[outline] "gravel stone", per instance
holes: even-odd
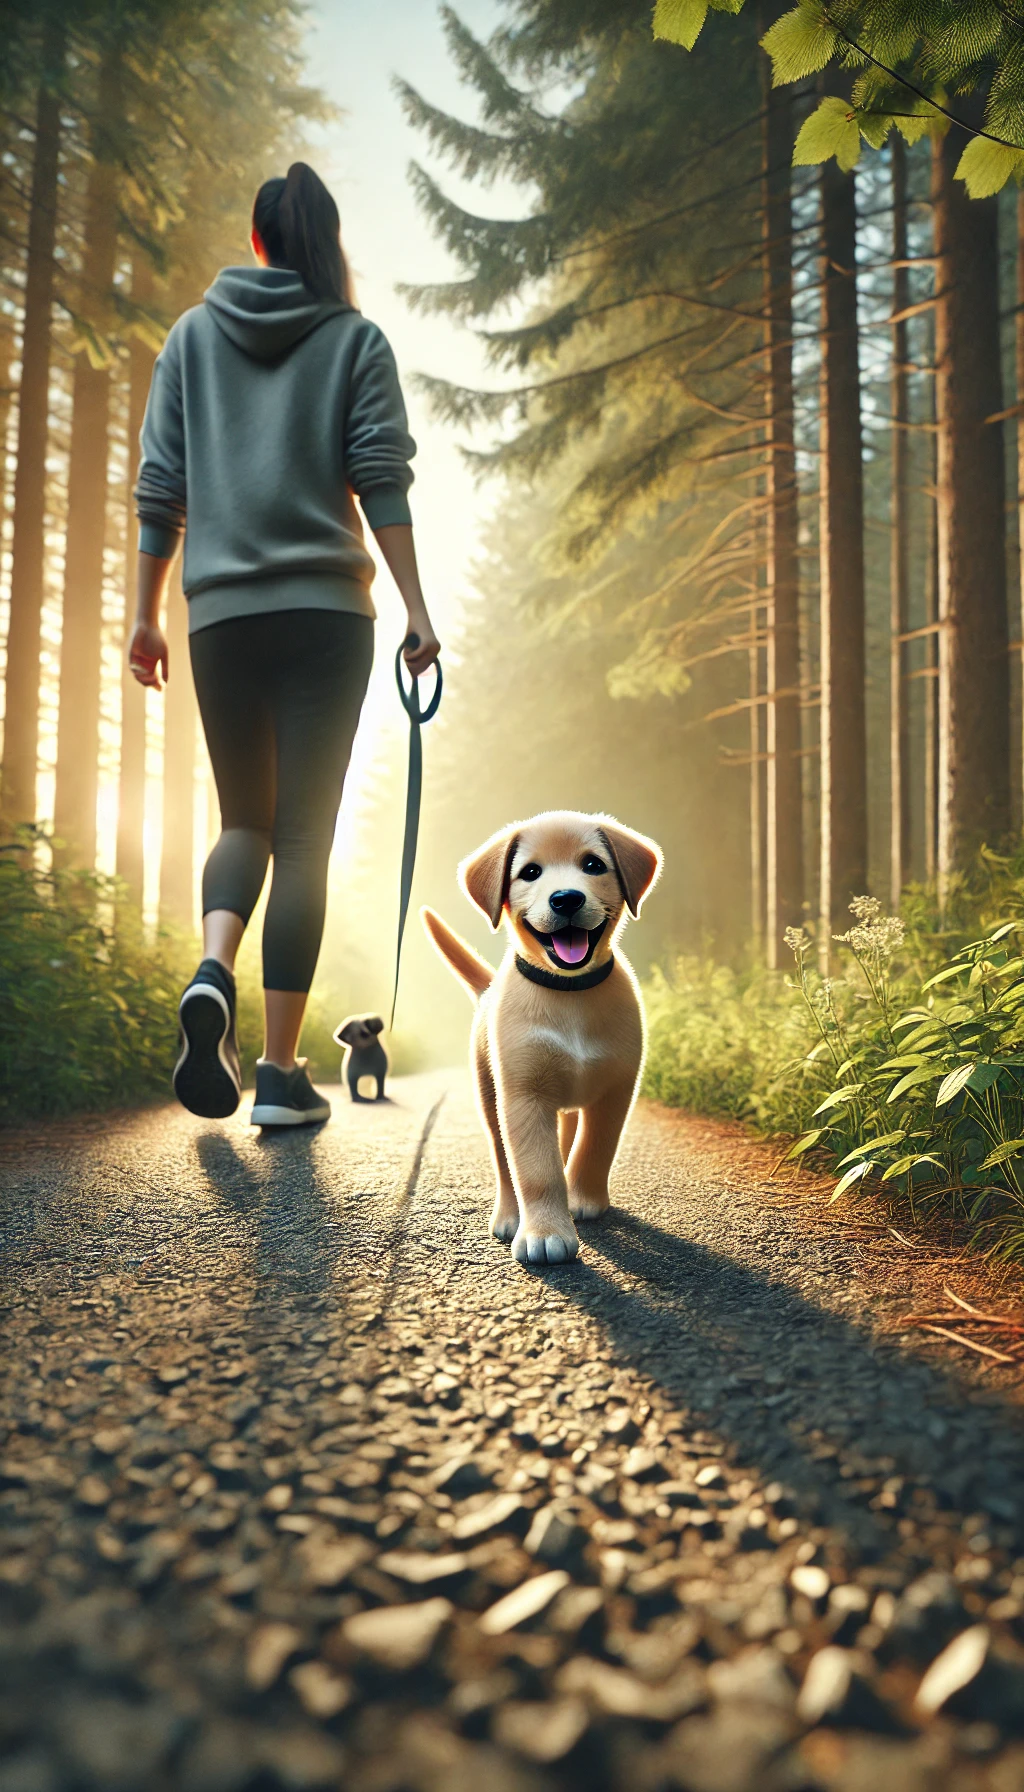
[[[467,1561],[465,1554],[432,1554],[427,1552],[405,1551],[394,1551],[380,1556],[377,1561],[378,1569],[412,1585],[424,1586],[466,1573]]]
[[[665,1723],[671,1722],[707,1704],[707,1681],[703,1669],[695,1662],[687,1662],[669,1678],[655,1684],[648,1683],[632,1672],[585,1657],[577,1657],[565,1664],[556,1675],[555,1683],[560,1691],[585,1699],[593,1710],[609,1716]]]
[[[718,1701],[768,1706],[787,1712],[793,1710],[796,1700],[795,1688],[786,1671],[782,1656],[772,1647],[753,1647],[744,1650],[733,1659],[714,1661],[708,1669],[708,1683],[711,1691]]]
[[[485,1611],[480,1620],[480,1630],[487,1636],[499,1636],[537,1616],[569,1582],[569,1574],[563,1570],[554,1570],[535,1578],[527,1580]]]
[[[265,1692],[275,1683],[289,1658],[302,1646],[302,1633],[295,1626],[281,1622],[262,1625],[250,1637],[246,1651],[246,1680],[255,1691]]]
[[[308,1714],[316,1719],[329,1720],[352,1703],[355,1696],[355,1687],[351,1679],[337,1672],[328,1664],[320,1660],[311,1660],[298,1665],[289,1672],[288,1679]]]
[[[810,1564],[794,1567],[790,1576],[790,1583],[795,1591],[812,1601],[822,1601],[829,1592],[830,1582],[826,1569]]]
[[[498,1708],[492,1728],[494,1740],[534,1761],[547,1764],[561,1759],[572,1750],[590,1724],[587,1705],[581,1699],[562,1698],[544,1701],[528,1702],[509,1701]]]
[[[498,1494],[484,1506],[460,1516],[453,1527],[451,1536],[458,1541],[468,1541],[485,1535],[488,1531],[505,1526],[514,1515],[522,1509],[523,1501],[518,1494]]]
[[[980,1623],[960,1633],[932,1662],[919,1685],[915,1699],[915,1709],[921,1717],[933,1716],[956,1694],[975,1681],[985,1665],[990,1645],[990,1632],[986,1625]]]
[[[536,1514],[523,1544],[527,1552],[538,1559],[554,1566],[563,1563],[571,1558],[586,1539],[586,1532],[579,1526],[568,1512],[555,1504],[540,1509]]]
[[[313,1535],[301,1543],[297,1552],[302,1562],[306,1584],[312,1587],[333,1588],[345,1582],[357,1568],[374,1557],[374,1547],[362,1535],[338,1539],[324,1539]]]
[[[355,1614],[342,1624],[342,1634],[345,1641],[360,1654],[369,1658],[381,1668],[400,1673],[412,1670],[427,1659],[441,1631],[452,1615],[454,1608],[448,1599],[437,1597],[418,1604],[378,1608]]]

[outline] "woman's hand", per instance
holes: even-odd
[[[162,689],[158,668],[162,671],[164,684],[168,681],[168,645],[162,629],[155,623],[138,622],[134,629],[128,651],[129,668],[139,684],[158,690]]]
[[[409,637],[417,637],[417,646],[404,646],[403,653],[404,661],[413,677],[418,677],[425,673],[438,657],[440,652],[440,644],[434,633],[432,625],[425,609],[409,611]]]

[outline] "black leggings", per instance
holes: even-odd
[[[271,853],[275,864],[263,931],[264,988],[307,992],[315,970],[324,924],[328,865],[346,770],[373,659],[373,623],[365,616],[321,610],[291,610],[237,618],[210,625],[190,636],[190,651],[199,707],[218,791],[223,830],[206,863],[203,879],[203,912],[226,909],[248,921],[259,897]]]

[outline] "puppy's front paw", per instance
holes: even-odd
[[[607,1194],[602,1196],[585,1194],[569,1190],[569,1209],[574,1219],[586,1221],[595,1219],[607,1212],[610,1203]]]
[[[514,1200],[510,1206],[500,1195],[496,1199],[489,1225],[490,1234],[503,1243],[507,1243],[514,1238],[519,1226],[519,1212]]]
[[[531,1231],[523,1224],[517,1231],[512,1244],[512,1256],[522,1263],[554,1265],[572,1261],[577,1256],[579,1249],[579,1238],[570,1220],[568,1226],[559,1232],[547,1232]]]

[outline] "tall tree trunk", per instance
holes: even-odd
[[[893,312],[891,394],[892,417],[890,589],[890,904],[897,911],[909,865],[911,823],[908,690],[906,681],[909,602],[909,511],[908,502],[909,342],[907,313],[909,302],[907,171],[905,144],[896,131],[891,138],[891,168],[893,211]]]
[[[829,161],[822,172],[822,241],[823,263],[821,405],[820,409],[821,711],[821,824],[820,957],[826,963],[833,922],[847,924],[848,903],[867,886],[867,795],[865,691],[865,601],[860,382],[857,326],[855,189],[853,179]]]
[[[938,872],[941,888],[969,853],[983,842],[997,843],[1008,831],[1010,812],[1010,748],[1008,638],[1003,435],[1001,424],[985,422],[1002,410],[998,273],[998,217],[996,200],[971,200],[954,174],[964,141],[955,128],[935,143],[933,151],[933,208],[936,259],[936,368],[939,617],[939,819]]]
[[[761,607],[756,602],[751,605],[748,648],[749,744],[750,934],[755,947],[760,948],[764,937],[764,871],[763,756],[761,734],[762,688],[761,665],[761,650],[759,638]]]
[[[103,572],[106,520],[111,372],[109,366],[95,367],[83,350],[75,364],[70,451],[54,826],[55,836],[64,843],[63,859],[89,867],[95,863],[101,675]],[[103,329],[115,270],[117,246],[117,171],[114,140],[120,111],[120,48],[108,50],[100,74],[91,146],[93,161],[88,188],[80,308],[85,321]]]
[[[934,882],[938,872],[939,710],[939,648],[937,634],[939,605],[936,499],[931,496],[929,503],[926,561],[926,620],[936,631],[925,636],[924,765],[924,868],[926,881]]]
[[[26,262],[15,478],[4,742],[0,790],[5,818],[13,825],[34,820],[36,812],[41,619],[44,594],[46,463],[49,423],[49,395],[60,135],[59,86],[66,46],[63,31],[50,26],[44,39],[42,72],[37,96],[35,140]]]
[[[15,391],[12,379],[12,365],[15,355],[15,333],[11,320],[4,315],[0,320],[0,513],[4,508],[8,483],[7,438]]]
[[[765,58],[763,212],[767,350],[767,622],[766,935],[767,960],[772,969],[779,965],[785,929],[803,921],[803,811],[801,757],[798,500],[794,438],[791,196],[792,102],[787,92],[768,86],[768,64]]]
[[[159,906],[160,918],[191,930],[194,923],[193,848],[197,708],[189,659],[187,605],[180,585],[180,562],[169,593],[166,623],[170,672],[165,697],[163,819]]]
[[[126,650],[122,656],[120,753],[116,864],[117,875],[125,882],[136,905],[141,911],[144,888],[144,844],[146,717],[145,692],[129,672]],[[135,614],[137,528],[133,497],[140,457],[139,439],[155,358],[152,350],[136,337],[132,339],[129,354],[129,393],[127,427],[127,503],[125,573],[125,649]],[[133,263],[132,300],[145,307],[152,299],[153,283],[151,263],[139,252]]]
[[[1021,644],[1018,650],[1018,686],[1020,693],[1021,734],[1018,745],[1022,791],[1021,802],[1024,810],[1024,409],[1024,337],[1024,188],[1017,201],[1016,313],[1015,326],[1017,415],[1016,419],[1018,536],[1019,550],[1019,617],[1017,631]]]

